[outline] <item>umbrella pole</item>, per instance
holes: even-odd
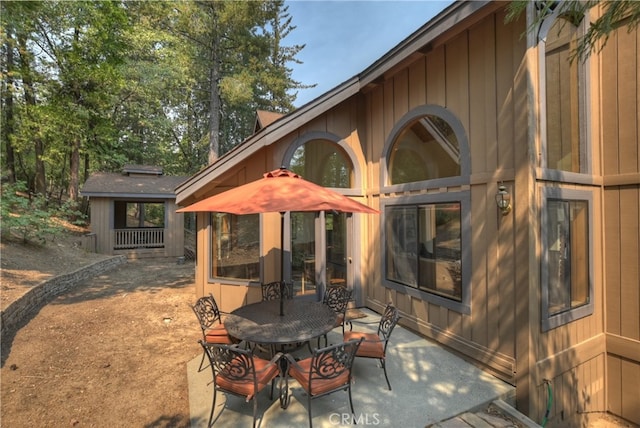
[[[284,218],[285,212],[280,212],[281,217],[280,221],[281,233],[280,247],[281,251],[281,270],[280,293],[280,316],[284,316],[283,308],[284,292],[285,285],[284,282]]]

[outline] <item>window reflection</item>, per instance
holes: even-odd
[[[452,128],[446,121],[436,115],[425,115],[409,124],[397,137],[390,153],[389,165],[391,184],[399,184],[460,175],[460,149],[458,141]]]
[[[292,157],[289,168],[307,180],[324,187],[339,188],[351,188],[353,181],[353,168],[349,159],[345,152],[336,143],[326,140],[312,140],[297,148]]]
[[[461,226],[460,203],[439,203],[413,206],[388,206],[385,213],[387,244],[386,258],[387,262],[387,279],[396,282],[456,300],[461,302],[462,296]]]
[[[223,213],[212,213],[211,217],[212,231],[211,243],[212,253],[211,268],[213,277],[247,280],[259,280],[259,255],[260,231],[258,214],[240,216]]]
[[[572,61],[570,57],[579,36],[578,27],[564,18],[558,18],[549,31],[546,38],[545,54],[546,126],[546,156],[547,166],[552,169],[576,172],[581,172],[580,157],[581,142],[580,117],[584,95],[581,86],[581,68],[585,65],[580,61]]]
[[[548,313],[552,315],[589,303],[589,275],[588,208],[587,201],[570,201],[549,199],[547,203],[547,216],[548,220],[547,237],[547,257],[549,269],[548,286],[549,292]]]
[[[291,212],[290,216],[291,220],[291,272],[294,288],[294,295],[315,294],[316,290],[315,245],[316,247],[315,228],[315,223],[316,213],[310,212]]]

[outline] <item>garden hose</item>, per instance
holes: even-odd
[[[552,390],[551,385],[551,381],[547,379],[544,379],[544,382],[547,386],[547,405],[545,414],[541,423],[541,426],[544,427],[548,421],[548,419],[552,404],[553,400]]]

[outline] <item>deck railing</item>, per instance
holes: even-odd
[[[114,249],[131,249],[154,248],[164,248],[164,228],[128,228],[126,229],[114,229],[115,238],[114,245]]]

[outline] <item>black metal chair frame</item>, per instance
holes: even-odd
[[[207,331],[211,329],[216,323],[223,325],[221,317],[222,312],[220,311],[216,301],[211,292],[209,295],[200,297],[191,307],[199,321],[202,332],[203,338],[206,342],[206,337]],[[205,354],[203,353],[198,372],[202,370],[205,359]]]
[[[271,369],[272,365],[276,366],[278,374],[270,379],[271,386],[269,397],[272,401],[276,378],[280,379],[279,396],[281,407],[285,408],[286,397],[283,393],[282,383],[284,378],[280,361],[284,354],[280,353],[273,356],[267,365],[260,371],[256,371],[254,356],[251,351],[245,348],[242,343],[231,345],[224,345],[207,343],[200,339],[200,343],[209,359],[213,377],[213,395],[211,411],[207,427],[211,427],[218,391],[244,398],[246,402],[253,401],[253,428],[256,426],[258,402],[258,395],[265,386],[259,388],[258,375],[263,370]],[[253,394],[250,399],[245,395],[219,385],[218,376],[220,376],[230,383],[252,381],[252,388]]]
[[[266,284],[262,284],[262,300],[264,301],[277,300],[281,298],[281,291],[283,297],[288,300],[293,299],[293,287],[291,283],[284,282],[284,285],[282,289],[281,288],[282,281],[274,281]]]
[[[380,338],[376,341],[383,343],[383,352],[381,358],[364,355],[357,355],[358,358],[374,358],[378,359],[383,370],[384,374],[389,390],[392,390],[386,368],[386,356],[389,340],[392,332],[400,319],[399,312],[390,302],[385,308],[385,309],[378,324],[377,335]],[[350,332],[342,336],[346,339],[352,337],[352,334],[358,334],[358,332]],[[365,342],[374,342],[365,338]]]
[[[341,343],[314,350],[310,358],[311,362],[308,371],[300,365],[305,363],[297,361],[291,354],[285,354],[287,364],[285,381],[281,395],[285,397],[284,402],[281,406],[286,409],[290,402],[290,397],[288,393],[288,383],[292,368],[301,374],[305,374],[304,380],[308,382],[308,387],[301,385],[306,392],[309,421],[309,427],[312,428],[312,419],[311,400],[339,391],[347,390],[350,408],[354,422],[356,420],[351,391],[353,363],[358,349],[364,339],[359,339]],[[344,373],[348,373],[346,381],[340,385],[332,387],[317,394],[313,394],[314,382],[330,381],[344,375]]]
[[[353,290],[346,288],[346,286],[339,285],[337,286],[328,286],[324,294],[323,303],[330,307],[337,315],[338,317],[342,317],[341,322],[342,334],[344,335],[345,324],[346,320],[346,313],[348,305],[352,298]],[[319,338],[318,339],[318,345],[319,347],[321,338],[324,338],[326,347],[328,344],[328,339],[326,334]]]

